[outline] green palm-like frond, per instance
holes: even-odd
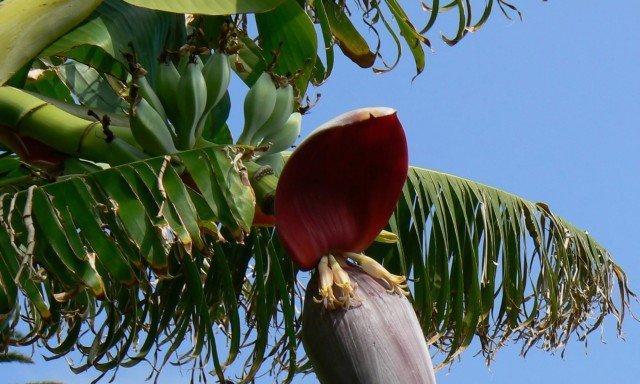
[[[458,43],[470,32],[477,32],[498,9],[508,18],[521,14],[514,5],[504,0],[489,0],[481,3],[461,0],[421,2],[424,18],[408,16],[415,13],[410,7],[417,8],[419,4],[409,4],[396,0],[356,0],[352,1],[336,0],[323,0],[307,5],[315,23],[320,24],[325,48],[325,65],[314,55],[310,57],[292,57],[292,59],[307,63],[315,61],[315,82],[320,82],[328,77],[332,71],[334,59],[333,45],[337,44],[343,53],[355,63],[364,68],[374,67],[374,71],[379,72],[391,70],[395,67],[406,48],[414,60],[417,74],[421,73],[426,65],[426,50],[431,50],[432,45],[429,35],[442,13],[457,13],[456,29],[450,35],[442,33],[441,37],[447,45],[452,46]],[[381,48],[384,34],[395,47],[395,59],[385,60]],[[278,8],[295,7],[296,0],[285,0]],[[262,18],[278,13],[277,9],[258,16]],[[285,55],[295,55],[303,52],[288,51]],[[375,44],[369,44],[370,37],[374,37]],[[306,39],[301,36],[297,39]]]
[[[216,368],[222,372],[215,348],[212,323],[232,321],[233,345],[239,345],[238,318],[226,312],[237,312],[238,303],[234,291],[242,287],[241,283],[233,284],[232,276],[244,277],[244,270],[236,271],[240,258],[229,259],[228,264],[223,263],[225,237],[232,243],[241,242],[250,229],[254,207],[254,198],[237,150],[227,147],[209,147],[204,149],[183,152],[177,155],[134,163],[37,187],[33,186],[18,193],[8,192],[0,195],[0,325],[3,343],[18,346],[42,340],[55,357],[64,355],[75,346],[87,359],[73,370],[77,372],[92,367],[105,371],[120,364],[132,365],[144,360],[151,347],[169,343],[166,360],[182,342],[188,329],[195,340],[191,355],[198,356],[204,349],[209,357],[213,354]],[[133,340],[142,339],[141,331],[147,335],[137,354],[129,355]],[[29,329],[23,337],[9,337],[13,328]],[[21,295],[26,299],[24,307],[19,305]],[[90,328],[93,337],[86,335]]]
[[[485,357],[490,361],[495,351],[511,339],[523,341],[523,354],[532,346],[538,344],[548,350],[561,349],[575,332],[581,339],[599,326],[607,314],[614,314],[620,328],[631,295],[624,272],[612,259],[610,254],[589,235],[553,213],[546,204],[530,202],[512,194],[465,179],[419,168],[413,168],[396,211],[390,222],[390,229],[398,234],[400,239],[395,248],[376,246],[371,250],[390,268],[413,278],[413,300],[427,338],[445,353],[441,363],[446,364],[467,347],[475,336],[479,337]],[[616,305],[612,297],[618,288],[620,302]]]
[[[240,245],[240,233],[249,227],[254,202],[232,147],[212,147],[179,153],[170,161],[158,158],[114,168],[3,196],[0,235],[0,298],[3,334],[20,325],[31,330],[21,338],[5,338],[11,346],[42,342],[55,359],[75,349],[84,357],[72,370],[79,373],[92,367],[106,373],[120,365],[127,367],[149,360],[158,371],[167,361],[215,371],[222,379],[225,368],[241,357],[244,361],[241,371],[247,380],[264,371],[263,362],[271,360],[270,373],[287,380],[311,367],[299,353],[299,311],[303,294],[294,265],[280,246],[273,229],[255,227]],[[446,353],[441,362],[446,363],[468,346],[476,334],[488,358],[512,338],[524,341],[524,350],[539,342],[546,349],[561,348],[573,333],[583,337],[611,312],[621,324],[630,295],[624,273],[594,239],[553,214],[545,204],[533,203],[496,189],[439,172],[412,167],[403,195],[388,228],[400,235],[398,244],[376,244],[367,251],[382,260],[388,268],[411,276],[413,301],[428,339]],[[612,300],[617,281],[621,302],[617,307]],[[22,296],[25,306],[17,306]]]

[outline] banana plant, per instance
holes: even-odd
[[[359,190],[348,186],[345,164],[366,164],[367,158],[354,159],[339,167],[310,169],[310,159],[319,159],[312,140],[298,149],[313,148],[309,154],[295,150],[280,176],[288,180],[280,190],[276,176],[265,167],[251,162],[257,149],[245,146],[209,146],[121,163],[99,170],[50,138],[47,155],[57,154],[58,181],[52,183],[32,171],[32,182],[8,183],[1,198],[2,314],[4,329],[25,325],[30,331],[11,346],[40,342],[58,357],[76,347],[86,359],[72,369],[77,373],[93,367],[105,373],[119,365],[131,366],[147,359],[150,352],[166,343],[170,347],[153,364],[159,371],[189,335],[195,344],[177,362],[204,369],[209,363],[220,379],[247,347],[251,358],[243,363],[246,380],[253,378],[270,355],[288,379],[312,366],[298,355],[298,333],[302,331],[294,308],[304,300],[297,285],[299,270],[317,266],[295,256],[295,247],[285,239],[284,248],[276,238],[300,240],[300,234],[288,235],[286,231],[311,225],[304,222],[286,224],[287,209],[295,209],[297,197],[312,196],[312,191],[287,192],[287,188],[312,187],[318,173],[333,180],[329,168],[346,179],[334,179],[348,191]],[[535,204],[504,192],[449,175],[417,168],[397,174],[400,198],[385,229],[397,235],[396,241],[369,244],[381,228],[368,226],[366,240],[342,251],[367,253],[369,258],[348,254],[365,271],[383,266],[396,276],[414,276],[410,289],[416,324],[425,332],[425,339],[449,353],[440,364],[446,364],[466,348],[478,332],[487,341],[484,352],[491,356],[514,333],[531,345],[542,337],[550,347],[564,342],[565,328],[596,327],[608,312],[622,320],[629,296],[624,273],[596,241],[552,213],[544,204]],[[59,113],[58,133],[65,123],[78,126],[72,115],[19,90],[5,87],[1,89],[14,104],[2,116],[23,116],[12,124],[28,129],[20,133],[41,137],[34,123],[50,120],[38,115]],[[350,122],[354,117],[340,117],[318,130],[319,136],[333,141],[336,123],[349,135],[337,135],[351,147],[359,134]],[[359,111],[361,130],[398,126],[397,120],[388,120],[389,111]],[[276,232],[259,224],[255,210],[268,217],[276,207]],[[225,354],[209,324],[218,323],[230,340]],[[377,225],[383,225],[398,195],[387,208],[375,207]],[[601,302],[600,314],[591,325],[586,322],[593,309],[584,302]],[[287,331],[270,346],[267,336],[278,328],[283,323]],[[620,283],[622,306],[616,306],[611,298],[615,289],[614,278]],[[144,340],[144,347],[131,357],[130,349],[134,340]],[[94,341],[86,344],[86,326],[96,330]],[[73,174],[73,161],[87,163],[87,168]],[[95,139],[110,153],[105,133]],[[287,174],[312,178],[301,184]],[[336,206],[349,212],[362,212],[342,203]],[[87,121],[79,133],[84,131],[100,124]],[[394,279],[393,274],[383,271],[375,277]],[[21,295],[30,303],[25,307],[16,305]],[[553,288],[569,293],[558,297],[549,291]],[[22,113],[17,95],[26,96]],[[336,153],[326,152],[323,158],[336,160]],[[14,172],[23,162],[13,158]],[[382,136],[380,143],[387,145],[391,137]],[[522,241],[532,241],[534,248],[524,247]],[[244,337],[255,337],[255,342],[243,343]],[[62,338],[62,343],[51,345],[52,338]],[[371,218],[359,217],[361,223],[371,223]],[[502,296],[502,303],[494,303],[494,295]],[[242,317],[250,327],[242,332]],[[320,234],[324,224],[310,233]],[[95,314],[104,314],[95,325]],[[586,320],[574,322],[575,315]],[[382,153],[369,149],[363,153]]]
[[[101,376],[148,361],[156,378],[168,363],[187,366],[226,382],[231,366],[249,383],[268,369],[275,379],[290,382],[296,376],[314,371],[322,382],[435,382],[428,346],[444,352],[434,370],[450,363],[477,338],[488,361],[510,338],[522,341],[524,351],[536,345],[552,351],[563,346],[573,334],[593,331],[611,313],[621,325],[632,295],[624,272],[594,238],[561,218],[548,207],[483,184],[431,170],[409,166],[401,115],[390,109],[362,109],[328,121],[291,152],[304,121],[306,88],[331,78],[335,43],[354,64],[379,72],[393,69],[405,47],[411,52],[418,74],[424,70],[427,35],[442,12],[458,12],[457,31],[443,40],[451,46],[486,23],[496,4],[508,17],[518,10],[504,0],[489,0],[477,20],[470,18],[475,6],[463,1],[424,4],[429,16],[422,28],[416,27],[398,1],[273,0],[232,2],[147,0],[63,1],[53,2],[0,0],[0,31],[10,31],[15,38],[0,41],[0,125],[0,350],[34,344],[50,358],[80,356],[70,368],[76,373],[94,369]],[[234,142],[227,123],[232,101],[227,89],[233,75],[247,84],[242,132]],[[377,34],[386,31],[397,45],[397,59],[383,59],[379,45],[372,50],[354,18],[358,16]],[[365,329],[381,323],[396,331],[373,336]],[[366,347],[374,342],[384,346],[374,351]],[[248,20],[255,20],[256,32],[247,28]]]

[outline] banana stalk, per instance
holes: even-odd
[[[240,78],[248,85],[252,85],[266,68],[267,66],[261,54],[261,50],[251,38],[245,36],[240,38],[239,43],[241,47],[238,52],[229,56],[229,63],[231,67]]]
[[[107,136],[101,124],[96,121],[90,121],[77,117],[22,90],[6,86],[0,88],[0,119],[6,127],[21,136],[29,137],[45,143],[59,152],[97,162],[104,162],[114,165],[126,163],[148,157],[139,150],[129,128],[113,125],[108,127],[110,133],[113,134],[113,138]]]

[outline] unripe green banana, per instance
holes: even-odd
[[[146,76],[137,76],[134,82],[138,86],[138,91],[143,98],[159,113],[163,120],[167,120],[167,116],[162,103],[160,99],[156,93],[147,80]]]
[[[249,144],[252,137],[255,133],[269,118],[275,106],[277,92],[276,87],[270,75],[265,71],[257,80],[249,90],[244,101],[244,119],[245,119],[243,131],[238,140],[238,144]]]
[[[163,105],[167,116],[172,123],[172,124],[176,124],[179,114],[177,105],[178,93],[178,85],[180,81],[180,75],[174,64],[170,61],[159,65],[156,85],[157,93]]]
[[[181,54],[178,61],[177,66],[178,71],[181,76],[185,73],[188,63],[189,65],[190,59],[190,55],[186,53],[181,53]]]
[[[181,78],[178,87],[178,108],[180,116],[177,128],[177,144],[180,149],[190,149],[194,147],[198,124],[205,110],[207,99],[207,87],[205,79],[197,64],[195,63],[189,63],[184,74]]]
[[[255,145],[259,144],[265,136],[276,134],[282,128],[292,114],[294,106],[294,92],[293,88],[289,83],[285,86],[277,89],[276,102],[273,110],[267,121],[260,127],[250,139],[250,144]]]
[[[163,155],[177,152],[171,135],[170,129],[157,111],[143,98],[139,98],[132,105],[130,112],[130,121],[131,131],[135,139],[145,152],[151,155]]]
[[[202,121],[202,126],[200,127],[202,130],[201,134],[196,137],[197,142],[205,139],[208,141],[212,141],[218,144],[233,144],[233,140],[227,125],[226,124],[229,116],[231,104],[229,94],[227,91],[222,99],[212,109]]]
[[[263,138],[261,145],[271,144],[269,148],[264,154],[267,155],[278,153],[290,148],[295,142],[299,135],[301,130],[301,113],[296,112],[291,114],[281,129],[273,132]]]
[[[199,55],[195,55],[195,57],[194,59],[197,66],[200,71],[202,72],[204,68],[204,63]]]
[[[231,76],[231,69],[228,60],[228,55],[214,52],[207,61],[202,71],[204,77],[207,85],[207,110],[209,110],[215,106],[222,98],[227,90]]]
[[[231,68],[230,68],[227,55],[218,53],[213,53],[208,60],[205,65],[202,72],[207,85],[207,101],[205,111],[201,117],[195,135],[196,139],[201,136],[209,114],[225,95],[231,78]]]

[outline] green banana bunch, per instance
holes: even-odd
[[[196,139],[201,136],[208,116],[214,108],[221,100],[225,96],[231,77],[231,71],[227,54],[213,53],[203,67],[202,73],[205,79],[207,90],[207,98],[205,110],[198,123],[195,135]]]
[[[169,128],[160,114],[142,97],[138,97],[132,104],[130,111],[130,121],[131,131],[136,141],[147,154],[158,156],[173,153],[177,151]]]
[[[289,148],[294,144],[300,133],[301,129],[301,113],[295,112],[289,116],[285,123],[280,129],[269,132],[261,141],[259,145],[270,145],[268,150],[264,154],[265,156],[275,154],[283,151]]]
[[[226,97],[232,71],[229,55],[213,52],[204,64],[198,55],[182,55],[177,66],[169,59],[162,63],[158,69],[155,87],[151,87],[145,73],[134,75],[134,83],[138,91],[130,111],[131,128],[133,136],[148,155],[160,155],[193,148],[202,138],[203,132],[207,126],[212,124],[211,115]],[[270,143],[275,143],[276,148],[290,146],[298,135],[289,129],[285,132],[280,132],[290,116],[294,106],[294,91],[291,85],[278,88],[269,74],[265,72],[257,80],[247,94],[244,104],[245,126],[238,143],[256,145],[268,138]],[[288,135],[295,135],[289,139],[282,139]],[[285,144],[279,144],[284,140]]]
[[[255,145],[259,144],[266,136],[277,134],[290,117],[293,111],[294,105],[294,92],[293,88],[289,83],[286,86],[278,88],[276,92],[276,101],[272,112],[268,119],[255,133],[250,139],[250,144]]]
[[[204,77],[197,63],[190,62],[181,77],[178,85],[177,102],[179,114],[179,118],[177,122],[177,144],[180,149],[191,149],[195,145],[196,139],[196,133],[200,120],[204,113],[207,101],[207,85]]]
[[[159,66],[156,82],[156,90],[160,100],[164,107],[168,119],[174,124],[178,121],[179,115],[177,104],[178,94],[178,87],[180,80],[180,73],[172,62],[169,61]]]
[[[244,128],[238,140],[237,144],[249,144],[253,136],[260,127],[267,122],[273,111],[276,103],[277,93],[276,86],[268,72],[264,72],[250,88],[244,100]]]

